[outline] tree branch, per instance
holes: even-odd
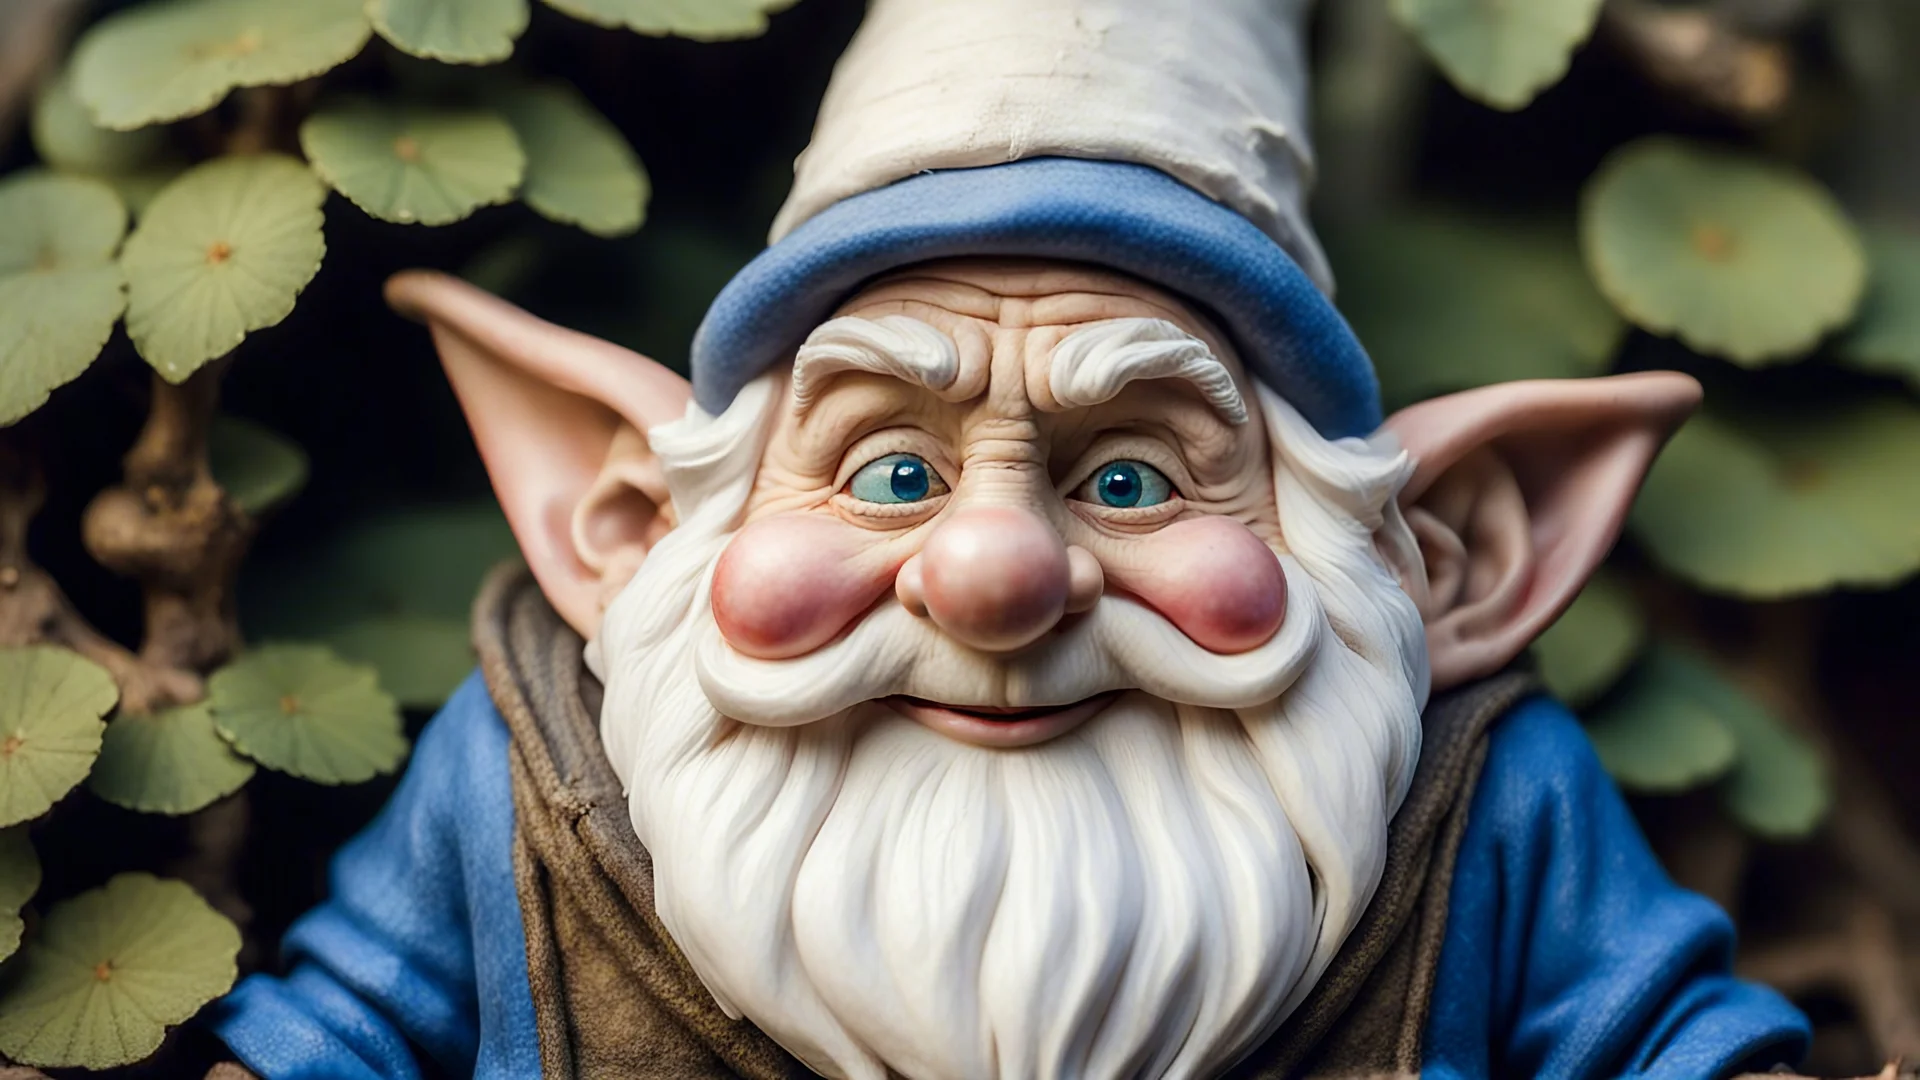
[[[1670,8],[1636,0],[1609,0],[1603,10],[1601,30],[1653,82],[1701,107],[1751,122],[1771,118],[1786,104],[1793,84],[1792,55],[1782,43],[1753,37],[1731,24],[1722,12],[1699,8]]]
[[[124,461],[124,483],[101,492],[88,506],[83,521],[83,540],[92,557],[111,570],[139,581],[145,591],[146,625],[140,657],[149,663],[203,673],[223,662],[239,645],[233,581],[256,528],[210,475],[207,441],[224,364],[216,361],[177,386],[155,375],[148,421]]]
[[[61,644],[107,669],[120,688],[121,709],[140,714],[175,704],[196,701],[205,695],[203,683],[195,673],[148,662],[98,632],[76,609],[52,577],[30,559],[27,548],[28,528],[44,502],[44,477],[38,460],[17,431],[0,432],[0,646],[14,647],[38,644]]]

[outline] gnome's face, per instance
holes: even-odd
[[[1281,402],[1244,379],[1230,350],[1186,304],[1125,278],[1050,265],[934,264],[868,287],[723,416],[654,433],[681,520],[610,607],[596,645],[607,686],[602,732],[655,868],[658,913],[712,992],[824,1073],[880,1077],[1208,1075],[1270,1031],[1358,917],[1381,867],[1387,822],[1412,773],[1427,675],[1420,616],[1373,549],[1378,529],[1412,548],[1391,501],[1408,471],[1398,453],[1327,444]]]
[[[1372,439],[1327,439],[1281,394],[1248,376],[1230,343],[1195,306],[1131,278],[1055,261],[945,261],[900,270],[861,290],[714,415],[691,405],[687,383],[643,357],[553,326],[444,276],[402,275],[389,297],[429,321],[521,546],[550,601],[581,633],[606,688],[602,739],[654,864],[657,913],[713,996],[824,1074],[865,1077],[1207,1076],[1222,1071],[1274,1030],[1308,992],[1366,908],[1382,868],[1389,822],[1413,775],[1426,693],[1498,670],[1560,612],[1610,543],[1652,452],[1698,398],[1691,380],[1666,374],[1496,387],[1429,402],[1394,416]]]

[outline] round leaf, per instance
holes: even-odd
[[[122,873],[100,887],[53,906],[0,987],[0,1052],[22,1063],[46,1067],[107,1068],[140,1060],[156,1050],[169,1026],[183,1022],[234,984],[241,938],[237,928],[184,884],[141,873]]]
[[[1386,398],[1397,406],[1445,392],[1523,378],[1567,378],[1602,374],[1621,340],[1626,324],[1591,284],[1571,231],[1432,213],[1382,217],[1327,233],[1328,247],[1340,284],[1340,306],[1374,359]]]
[[[380,690],[373,668],[346,663],[322,646],[277,645],[258,648],[210,677],[209,697],[218,729],[238,750],[265,766],[322,783],[356,783],[396,769],[408,748],[395,699]]]
[[[99,758],[88,780],[90,790],[107,801],[137,811],[170,814],[191,813],[241,788],[255,772],[254,764],[238,756],[216,731],[209,707],[203,702],[143,716],[121,715],[108,724]]]
[[[325,642],[346,659],[371,665],[378,670],[380,686],[393,695],[402,707],[428,709],[441,705],[474,669],[476,659],[467,623],[465,619],[419,615],[375,616],[349,623],[324,635]]]
[[[45,85],[36,99],[31,119],[31,137],[36,150],[45,162],[61,170],[90,174],[115,174],[135,171],[152,162],[159,155],[165,143],[165,135],[157,127],[125,132],[98,127],[73,93],[70,74],[64,74]]]
[[[1704,589],[1755,599],[1778,598],[1838,587],[1886,587],[1920,569],[1920,418],[1920,409],[1903,401],[1881,398],[1772,412],[1711,410],[1683,426],[1654,465],[1630,518],[1633,531],[1663,567]]]
[[[366,0],[366,9],[376,31],[396,47],[409,54],[448,63],[485,64],[506,59],[512,53],[514,40],[526,30],[530,15],[527,0]]]
[[[1656,646],[1618,689],[1587,721],[1587,730],[1607,771],[1626,789],[1649,792],[1677,792],[1694,788],[1729,771],[1739,751],[1726,714],[1754,706],[1702,662],[1675,648]]]
[[[292,311],[296,298],[317,271],[326,248],[322,231],[325,190],[306,167],[292,157],[270,154],[216,159],[184,173],[155,198],[125,246],[121,261],[128,285],[127,329],[141,355],[168,381],[181,382],[208,361],[230,353],[250,332],[277,324]]]
[[[41,881],[41,868],[25,825],[19,825],[0,831],[0,961],[10,957],[18,948],[25,924],[19,914],[20,910],[39,888]]]
[[[656,36],[671,35],[706,41],[753,37],[765,32],[768,16],[792,6],[797,0],[546,0],[549,5],[573,17],[604,26],[629,29],[644,34]]]
[[[512,126],[526,155],[527,167],[520,197],[542,215],[559,222],[577,225],[602,237],[632,233],[643,221],[650,190],[647,174],[625,138],[570,85],[552,84],[522,87],[496,96],[491,102]]]
[[[327,71],[358,54],[372,33],[360,0],[155,0],[131,6],[100,21],[83,36],[74,52],[73,75],[76,95],[92,112],[95,120],[110,129],[128,130],[205,112],[237,87],[292,84]]]
[[[0,427],[15,422],[42,406],[54,389],[75,379],[88,368],[104,346],[126,303],[120,270],[112,260],[127,224],[126,210],[112,190],[98,181],[29,171],[0,181]]]
[[[1866,239],[1872,270],[1872,278],[1855,324],[1838,346],[1841,358],[1861,369],[1900,376],[1920,388],[1920,235],[1882,230],[1869,233]]]
[[[1823,758],[1814,746],[1767,711],[1755,706],[1729,711],[1724,717],[1739,747],[1739,762],[1721,784],[1720,795],[1729,812],[1751,831],[1774,840],[1806,837],[1825,816],[1833,798]]]
[[[1533,645],[1541,676],[1549,690],[1571,706],[1581,706],[1602,694],[1622,676],[1639,652],[1646,638],[1647,622],[1629,591],[1616,579],[1603,571],[1590,580],[1575,602]]]
[[[522,180],[527,161],[510,124],[493,111],[385,107],[367,102],[344,102],[315,113],[300,128],[300,143],[319,175],[368,214],[392,222],[444,225],[466,217],[479,207],[508,201]]]
[[[214,478],[243,511],[256,517],[290,498],[305,486],[309,469],[308,457],[297,444],[261,425],[224,414],[215,418],[209,433],[210,465]]]
[[[40,816],[86,776],[100,750],[104,716],[117,703],[118,689],[107,671],[69,650],[48,646],[0,649],[0,827]]]
[[[1755,367],[1790,360],[1810,350],[1824,334],[1847,323],[1860,303],[1866,280],[1866,262],[1858,236],[1833,198],[1810,179],[1769,164],[1656,136],[1631,145],[1608,159],[1583,195],[1582,224],[1584,253],[1601,289],[1628,319],[1653,332],[1676,335],[1693,349]]]
[[[1391,0],[1391,10],[1461,92],[1488,105],[1507,110],[1520,109],[1566,73],[1573,50],[1591,35],[1603,0]]]

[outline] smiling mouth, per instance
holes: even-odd
[[[1111,691],[1068,704],[1018,708],[950,705],[907,696],[896,696],[885,699],[886,704],[902,714],[940,733],[964,742],[995,748],[1014,748],[1034,745],[1062,735],[1097,715],[1118,696],[1119,691]]]

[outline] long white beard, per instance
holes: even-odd
[[[1290,605],[1282,632],[1266,646],[1238,657],[1207,654],[1144,606],[1110,597],[1066,631],[1012,660],[970,653],[889,601],[833,646],[791,661],[753,661],[725,648],[707,605],[712,566],[739,520],[777,380],[752,385],[721,418],[695,416],[653,436],[684,514],[609,611],[594,651],[608,687],[601,734],[629,793],[634,827],[653,857],[658,914],[716,999],[825,1075],[866,1078],[1093,1078],[1210,1076],[1224,1070],[1273,1032],[1312,987],[1369,902],[1383,866],[1387,829],[1417,760],[1427,668],[1418,615],[1373,551],[1376,529],[1405,530],[1391,506],[1405,462],[1359,441],[1326,444],[1274,395],[1262,394],[1274,440]],[[994,751],[951,741],[874,701],[900,692],[938,701],[1060,703],[1115,689],[1129,691],[1083,727],[1037,747]]]

